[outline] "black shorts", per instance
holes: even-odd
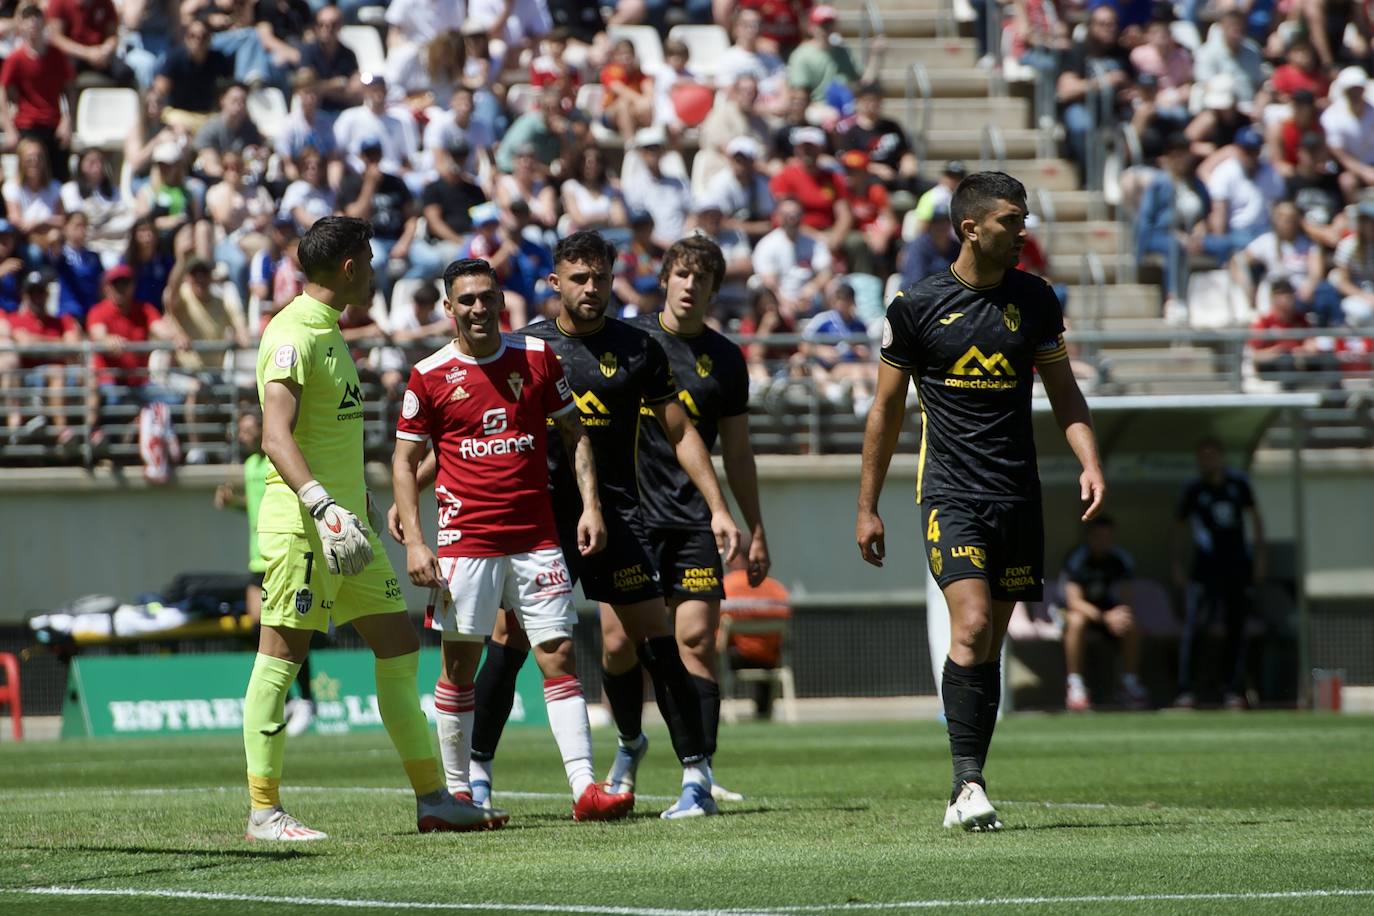
[[[248,575],[248,582],[250,586],[254,586],[261,587],[265,580],[266,572],[257,572],[251,571]]]
[[[1041,601],[1043,593],[1043,562],[1044,544],[1042,507],[1039,501],[998,501],[934,494],[919,505],[927,560],[934,578],[942,589],[956,580],[979,577],[987,580],[993,601]]]
[[[578,516],[571,511],[561,512],[556,509],[559,537],[570,572],[575,582],[580,582],[586,600],[621,606],[664,597],[656,566],[653,561],[647,535],[638,508],[602,509],[608,536],[606,548],[586,558],[577,551],[576,523]]]
[[[723,581],[724,572],[713,534],[709,530],[691,529],[651,529],[649,533],[650,544],[663,589],[664,596],[669,599],[719,600],[724,598]]]

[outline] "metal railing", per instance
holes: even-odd
[[[980,130],[980,157],[985,168],[991,162],[998,169],[1005,171],[1007,159],[1006,145],[1000,129],[996,124],[984,124]]]
[[[907,128],[912,134],[913,150],[919,163],[925,164],[928,145],[928,135],[931,116],[933,88],[927,68],[921,62],[913,62],[907,72],[905,92],[906,96]],[[918,99],[920,103],[918,122],[917,107]]]
[[[1309,412],[1307,439],[1314,445],[1374,445],[1374,354],[1342,353],[1337,342],[1365,338],[1360,330],[1349,328],[1254,332],[1246,329],[1180,330],[1160,325],[1159,329],[1122,332],[1078,324],[1069,335],[1084,390],[1101,395],[1190,392],[1238,393],[1300,388],[1322,392],[1323,407]],[[750,359],[752,380],[751,412],[756,448],[761,452],[821,454],[858,451],[877,370],[877,343],[867,335],[812,337],[786,334],[733,339],[742,345],[758,345],[784,351],[777,359]],[[86,398],[94,394],[103,400],[95,417],[111,443],[105,456],[117,464],[137,462],[138,385],[119,384],[96,387],[92,360],[100,348],[89,343],[76,347],[46,347],[0,350],[0,360],[10,353],[68,359],[79,378],[59,387],[8,385],[3,392],[6,409],[24,419],[51,413],[50,396],[68,398],[53,427],[69,424],[87,438],[93,430],[86,414]],[[172,409],[173,424],[184,445],[201,447],[208,462],[237,460],[232,433],[240,411],[257,400],[253,375],[240,367],[228,370],[210,368],[193,374],[200,385],[195,411],[179,401]],[[364,354],[359,375],[363,381],[365,446],[369,457],[383,460],[391,450],[400,391],[383,389],[379,372],[368,363],[389,341],[378,339],[350,344]],[[1248,345],[1253,339],[1316,341],[1315,351],[1331,356],[1306,367],[1267,367]],[[7,463],[53,464],[64,460],[47,431],[30,442],[16,444],[0,436],[0,459]],[[844,363],[850,371],[841,379],[807,353],[812,346],[832,345],[868,346],[871,360]],[[168,379],[192,374],[172,367],[151,372],[151,384],[168,390]],[[228,343],[197,343],[195,350],[210,355],[232,349]],[[168,351],[167,344],[129,344],[128,352]],[[120,406],[107,403],[111,396],[126,398]],[[7,369],[10,380],[25,370]],[[423,343],[436,349],[444,338]],[[908,437],[915,436],[915,424],[908,424]]]
[[[860,20],[860,50],[864,65],[862,69],[866,69],[871,51],[871,39],[876,36],[884,35],[885,31],[883,21],[875,0],[865,0],[863,7],[863,15]]]

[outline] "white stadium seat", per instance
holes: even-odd
[[[682,41],[689,48],[688,69],[701,76],[714,76],[721,60],[730,46],[729,36],[725,29],[717,25],[676,25],[669,31],[668,39]]]
[[[87,88],[79,94],[74,134],[82,148],[97,147],[108,150],[122,150],[130,129],[140,119],[140,101],[137,91],[127,88]]]
[[[365,25],[344,25],[340,31],[339,41],[353,51],[357,58],[360,73],[384,73],[386,69],[386,52],[379,32],[374,27]]]
[[[607,30],[608,41],[613,45],[622,39],[628,39],[634,44],[638,63],[642,71],[649,72],[662,63],[664,59],[661,39],[657,30],[650,26],[621,26],[610,26]]]

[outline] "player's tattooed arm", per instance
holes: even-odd
[[[874,402],[868,417],[863,444],[861,479],[856,525],[856,540],[864,561],[882,567],[885,553],[885,530],[878,512],[878,502],[903,423],[905,399],[910,377],[909,372],[884,361],[879,363],[878,379]]]
[[[722,456],[727,481],[749,529],[751,538],[747,556],[747,573],[750,584],[756,587],[766,578],[771,564],[761,512],[758,489],[756,462],[749,434],[747,413],[720,419],[719,426]]]
[[[1101,465],[1090,412],[1067,359],[1062,359],[1053,362],[1038,364],[1037,368],[1054,413],[1070,447],[1083,469],[1079,479],[1082,501],[1088,505],[1082,515],[1082,521],[1088,521],[1100,512],[1106,493],[1106,482]]]
[[[678,399],[674,398],[650,406],[676,454],[678,462],[702,495],[712,514],[711,527],[718,547],[727,563],[737,555],[740,539],[740,532],[729,511],[714,470],[709,453]]]
[[[555,418],[563,446],[574,468],[574,474],[582,501],[583,511],[578,523],[577,539],[579,553],[585,557],[603,550],[607,540],[607,533],[601,510],[592,444],[586,434],[578,411],[570,410]]]
[[[397,438],[392,464],[395,507],[399,514],[400,526],[405,536],[407,572],[411,582],[419,587],[435,587],[444,585],[444,579],[436,557],[425,541],[419,515],[419,489],[416,472],[424,454],[426,443],[402,438]]]

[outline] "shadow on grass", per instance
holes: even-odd
[[[1099,823],[1063,822],[1045,824],[1008,826],[997,832],[1009,832],[1059,830],[1067,829],[1098,830],[1145,828],[1162,829],[1191,829],[1197,825],[1190,823],[1150,821],[1119,821]]]
[[[137,846],[54,845],[50,846],[16,846],[7,848],[18,851],[72,853],[111,853],[116,854],[182,856],[223,859],[267,859],[281,861],[311,857],[321,854],[297,849],[209,849],[157,848]]]
[[[124,870],[110,869],[85,877],[69,877],[63,882],[75,886],[111,881],[145,878],[161,874],[187,875],[194,872],[213,870],[231,863],[225,860],[261,860],[282,861],[312,857],[319,854],[299,850],[193,849],[174,849],[131,846],[95,846],[80,845],[56,847],[11,847],[20,850],[51,852],[79,852],[142,856],[171,856],[184,860],[162,866]],[[184,857],[198,858],[203,861],[186,863]]]

